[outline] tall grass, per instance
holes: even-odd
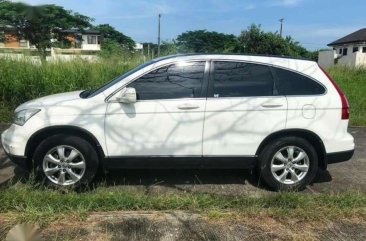
[[[49,62],[42,64],[35,64],[25,60],[0,59],[0,122],[9,122],[14,108],[18,105],[28,100],[55,93],[94,88],[135,66],[142,62],[141,56],[135,55],[106,58],[102,58],[96,62],[91,62],[78,59],[68,62]],[[351,106],[351,125],[366,125],[366,68],[356,68],[334,67],[327,70],[344,91],[347,96]]]
[[[350,111],[350,119],[351,125],[359,125],[366,126],[366,68],[351,68],[338,66],[327,69],[328,71],[344,92],[347,97],[351,107]]]
[[[17,60],[4,58],[0,58],[0,122],[9,122],[12,111],[18,105],[26,101],[43,96],[55,93],[95,88],[122,73],[134,67],[144,61],[135,55],[130,57],[119,58],[113,57],[108,59],[104,58],[94,62],[86,61],[81,59],[77,59],[70,61],[48,62],[41,64],[33,63],[27,60]]]

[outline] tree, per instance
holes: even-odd
[[[23,38],[27,40],[39,50],[40,55],[44,60],[46,57],[46,49],[51,47],[52,44],[51,39],[60,39],[63,33],[56,30],[73,28],[82,29],[91,26],[90,22],[94,20],[92,18],[73,12],[70,10],[66,10],[62,7],[52,4],[32,6],[24,3],[18,2],[2,1],[4,2],[0,2],[0,22],[3,24],[9,25],[16,29],[16,33],[19,38]]]
[[[253,24],[246,30],[241,32],[238,38],[239,42],[237,49],[238,52],[252,54],[261,54],[278,55],[282,55],[298,57],[307,57],[312,58],[313,54],[300,45],[292,37],[288,36],[283,38],[277,33],[269,32],[265,32],[261,30],[261,26]]]
[[[188,31],[179,35],[177,38],[177,43],[178,51],[183,53],[190,52],[198,53],[219,52],[233,52],[237,44],[237,39],[235,35],[215,32],[211,32],[204,30],[197,30],[195,31]]]
[[[103,24],[95,26],[95,29],[99,30],[106,41],[107,39],[110,44],[112,40],[113,41],[119,44],[125,48],[129,49],[130,51],[134,50],[135,44],[135,43],[131,38],[116,30],[115,28],[108,24]],[[103,49],[103,44],[102,47]]]

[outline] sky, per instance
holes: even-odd
[[[238,35],[252,23],[260,24],[264,31],[279,31],[280,25],[279,19],[284,17],[283,35],[290,35],[303,46],[312,50],[325,48],[327,44],[356,30],[366,27],[366,0],[350,0],[346,1],[336,0],[23,0],[23,2],[33,5],[50,3],[62,6],[67,9],[95,18],[94,24],[108,23],[121,32],[131,37],[137,42],[157,42],[157,30],[158,14],[161,13],[161,40],[170,40],[185,31],[202,29]]]

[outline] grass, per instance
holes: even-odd
[[[22,221],[31,221],[43,224],[67,215],[84,217],[90,212],[100,211],[139,210],[173,210],[208,211],[215,214],[215,210],[233,210],[250,216],[265,213],[277,217],[297,218],[309,220],[315,220],[342,217],[349,215],[360,215],[366,218],[366,194],[355,192],[336,194],[327,194],[311,195],[303,193],[294,193],[290,192],[265,195],[259,197],[247,196],[226,196],[198,193],[188,193],[153,195],[105,187],[99,187],[87,192],[80,192],[50,189],[29,184],[18,183],[0,189],[0,215],[10,213]]]
[[[78,59],[68,62],[47,62],[43,64],[35,64],[25,60],[16,60],[0,58],[0,122],[10,122],[13,110],[18,105],[26,101],[43,96],[55,93],[94,88],[99,86],[107,81],[139,64],[143,61],[141,57],[132,55],[108,58],[102,58],[96,62],[91,62]],[[335,80],[341,87],[347,96],[351,106],[351,116],[350,121],[351,125],[366,125],[366,68],[357,68],[333,67],[328,70]]]
[[[0,122],[10,122],[14,108],[23,102],[43,96],[63,92],[95,88],[122,73],[134,67],[143,61],[140,56],[125,56],[125,57],[102,59],[96,62],[91,62],[79,59],[67,62],[48,62],[41,64],[37,64],[33,63],[28,60],[17,60],[4,58],[0,58]]]
[[[347,97],[351,107],[350,111],[350,121],[351,125],[362,126],[366,126],[366,68],[358,68],[336,67],[328,69],[330,74],[339,85],[344,92]]]

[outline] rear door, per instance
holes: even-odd
[[[274,132],[285,128],[287,107],[287,99],[283,96],[276,96],[276,92],[273,73],[270,66],[253,63],[242,62],[224,61],[213,61],[211,65],[209,86],[204,125],[203,144],[203,156],[254,156],[261,141],[269,135]]]

